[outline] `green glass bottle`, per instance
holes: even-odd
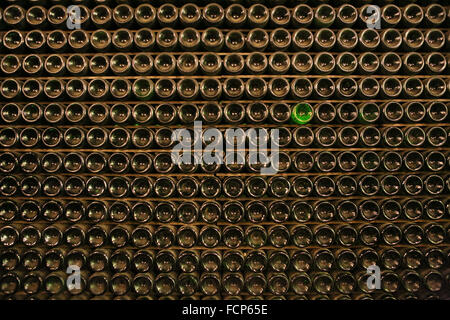
[[[151,80],[143,78],[138,78],[133,84],[133,92],[136,97],[141,100],[150,100],[152,97],[154,93],[154,84]]]
[[[291,118],[293,122],[301,125],[306,124],[312,120],[314,114],[313,109],[310,104],[306,103],[298,103],[298,104],[294,106],[291,114]]]

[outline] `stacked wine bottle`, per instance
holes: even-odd
[[[192,1],[104,0],[3,0],[0,4],[0,299],[225,299],[234,300],[287,299],[450,299],[450,3],[446,1],[250,0]],[[207,160],[201,150],[224,145],[237,148],[210,154],[216,161]],[[174,157],[173,150],[181,143],[191,162]],[[370,286],[373,267],[380,269],[380,287]],[[179,140],[179,128],[193,134],[188,140]],[[276,162],[276,173],[264,174],[264,169]],[[78,286],[67,280],[78,270]],[[252,153],[256,140],[267,146]]]

